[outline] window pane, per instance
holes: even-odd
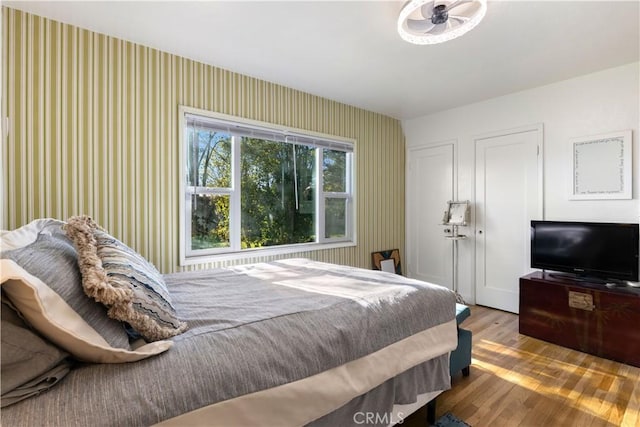
[[[323,152],[323,184],[325,192],[346,192],[346,169],[347,153],[342,151],[337,151],[325,149]]]
[[[191,196],[191,250],[219,248],[225,248],[230,246],[229,235],[229,218],[230,196],[226,195],[196,194]]]
[[[325,198],[325,238],[341,238],[346,236],[346,213],[347,199],[341,198]]]
[[[353,144],[336,139],[296,130],[284,130],[266,123],[262,124],[208,114],[185,108],[182,137],[185,169],[181,184],[187,205],[180,236],[187,253],[181,252],[181,257],[196,257],[223,252],[231,252],[244,249],[321,242],[326,238],[342,241],[350,238],[353,209],[352,178]]]
[[[187,185],[197,187],[212,187],[227,188],[231,187],[231,136],[225,133],[191,127],[188,133],[189,140],[187,166]]]
[[[304,146],[296,146],[292,144],[251,138],[242,138],[241,147],[241,248],[250,248],[311,242],[315,241],[315,213],[313,175],[315,163],[315,149]]]

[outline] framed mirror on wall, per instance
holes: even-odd
[[[444,213],[443,221],[443,225],[465,226],[469,223],[470,203],[469,201],[448,201],[447,204],[448,204],[447,209]]]
[[[595,200],[618,199],[632,199],[632,130],[626,130],[611,133],[581,137],[571,139],[572,170],[570,200]]]

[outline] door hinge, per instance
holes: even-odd
[[[538,144],[536,148],[537,148],[537,156],[541,155],[540,154],[540,147]]]

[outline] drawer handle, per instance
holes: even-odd
[[[569,292],[568,304],[570,308],[575,308],[587,311],[592,311],[596,308],[593,303],[593,297],[591,294],[571,291],[570,291]]]

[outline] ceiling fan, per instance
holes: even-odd
[[[409,42],[417,44],[435,44],[450,40],[460,36],[474,28],[485,16],[487,7],[486,0],[411,0],[403,6],[398,19],[398,32],[403,39]]]

